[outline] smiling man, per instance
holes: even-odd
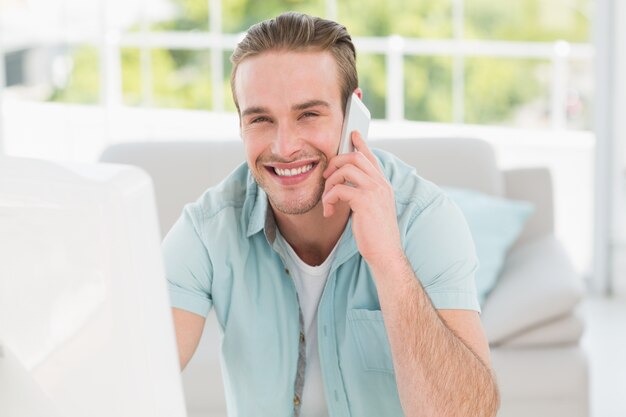
[[[241,133],[248,161],[186,209],[163,243],[181,363],[183,368],[196,350],[208,311],[213,307],[223,332],[222,351],[229,416],[355,416],[495,416],[499,402],[498,391],[492,373],[488,346],[479,318],[474,281],[477,263],[473,242],[462,214],[442,191],[391,154],[370,149],[356,131],[351,136],[357,152],[337,155],[345,105],[352,92],[361,97],[356,71],[354,46],[345,28],[335,22],[291,12],[252,26],[232,55],[231,87],[240,118]]]

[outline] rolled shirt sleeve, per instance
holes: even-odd
[[[187,205],[182,214],[163,240],[162,247],[171,305],[173,307],[179,308],[206,317],[212,306],[211,286],[213,273],[213,268],[206,247],[202,241],[200,228],[194,220],[194,205]]]
[[[436,309],[461,309],[474,310],[480,312],[475,283],[475,272],[479,265],[473,240],[467,223],[461,211],[449,197],[441,193],[410,222],[405,244],[406,254],[416,274]]]

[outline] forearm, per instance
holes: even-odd
[[[382,313],[390,343],[400,400],[405,414],[410,417],[451,416],[493,417],[498,409],[498,392],[489,365],[488,347],[478,316],[472,312],[444,312],[449,325],[444,323],[432,306],[428,297],[422,288],[403,252],[395,202],[395,192],[373,154],[361,136],[357,131],[352,135],[353,143],[358,151],[333,157],[324,173],[326,181],[323,197],[324,216],[332,216],[336,203],[347,202],[352,212],[352,230],[359,252],[369,264],[376,282]],[[472,346],[484,359],[483,363],[468,346]],[[451,328],[465,338],[464,342],[454,334]]]
[[[402,254],[400,258],[372,268],[375,277],[382,311],[391,349],[400,399],[406,416],[495,416],[499,403],[498,391],[490,368],[450,330],[436,312],[406,258]]]

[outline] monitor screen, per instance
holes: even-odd
[[[183,417],[185,410],[173,325],[161,255],[159,228],[151,180],[143,171],[128,166],[104,164],[71,164],[29,159],[0,157],[0,416],[129,417]]]

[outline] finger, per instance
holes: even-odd
[[[335,186],[339,184],[348,184],[354,187],[363,188],[367,188],[370,181],[371,183],[371,177],[355,165],[348,164],[343,166],[342,168],[334,172],[331,176],[326,179],[324,193],[326,193]]]
[[[377,161],[375,165],[361,152],[356,151],[351,153],[338,155],[332,158],[323,173],[324,178],[330,177],[337,170],[347,165],[355,165],[365,172],[372,175],[381,171],[377,168]]]
[[[358,152],[362,153],[373,166],[377,168],[378,171],[382,172],[382,170],[375,155],[373,153],[362,136],[359,131],[353,131],[351,137],[354,146]]]
[[[342,184],[338,184],[333,187],[327,194],[322,197],[323,209],[323,215],[328,218],[334,214],[334,207],[337,203],[341,201],[346,202],[351,206],[351,202],[355,198],[356,194],[356,189],[348,185]]]

